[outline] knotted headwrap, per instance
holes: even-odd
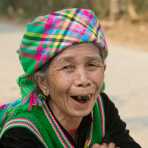
[[[55,56],[67,47],[77,43],[82,43],[86,42],[93,43],[99,47],[103,52],[106,57],[107,53],[107,47],[105,38],[99,22],[95,14],[91,10],[74,8],[72,9],[67,9],[59,11],[54,12],[48,15],[39,17],[37,18],[27,25],[27,30],[23,37],[21,45],[18,51],[20,61],[25,73],[19,77],[17,81],[21,91],[22,99],[30,95],[36,87],[36,85],[30,77],[32,75],[46,64],[46,63],[51,61],[54,56]],[[33,96],[30,97],[33,98]]]

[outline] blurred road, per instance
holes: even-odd
[[[145,52],[139,49],[140,50],[134,49],[130,49],[126,47],[119,45],[110,45],[109,54],[109,56],[107,62],[106,81],[106,91],[110,94],[111,98],[115,103],[119,110],[119,112],[123,120],[124,119],[128,124],[128,128],[130,129],[131,135],[133,135],[137,141],[139,141],[143,148],[144,148],[148,147],[148,142],[147,138],[148,132],[148,100],[147,102],[148,96],[147,97],[148,87],[148,52]]]
[[[148,100],[147,102],[148,96],[147,94],[148,90],[148,53],[140,50],[129,49],[123,45],[116,45],[110,44],[109,55],[107,62],[106,79],[105,78],[106,86],[106,91],[110,95],[112,100],[114,101],[120,112],[121,117],[126,121],[130,130],[131,134],[142,146],[144,148],[148,147],[148,142],[147,138],[148,134]],[[14,100],[17,97],[19,97],[19,91],[16,83],[16,79],[21,72],[21,68],[19,64],[18,57],[16,51],[19,47],[20,42],[25,28],[15,25],[17,24],[4,23],[0,22],[0,52],[1,50],[0,59],[0,69],[1,67],[0,76],[0,104]]]

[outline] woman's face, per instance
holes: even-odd
[[[47,79],[47,86],[49,90],[49,93],[51,98],[49,103],[51,108],[55,115],[59,114],[66,117],[83,117],[89,114],[91,111],[94,105],[101,86],[104,78],[104,65],[100,56],[98,48],[92,44],[86,43],[85,44],[81,44],[72,46],[66,49],[56,57],[54,58],[49,67],[47,74],[48,74]]]

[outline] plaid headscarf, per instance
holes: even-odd
[[[30,77],[37,71],[43,67],[47,62],[50,63],[53,57],[54,57],[63,50],[67,47],[72,46],[73,44],[89,42],[87,43],[93,43],[98,46],[100,50],[102,50],[104,55],[107,56],[107,46],[105,38],[99,22],[95,14],[91,10],[75,8],[71,9],[66,9],[59,11],[53,12],[48,15],[38,17],[31,22],[27,26],[27,30],[23,37],[21,45],[18,51],[20,61],[25,73],[19,77],[17,82],[21,90],[22,98],[28,97],[35,89],[36,85]]]

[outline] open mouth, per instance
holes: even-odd
[[[80,102],[81,103],[85,103],[90,100],[91,96],[92,95],[80,95],[78,96],[71,96],[74,100]]]

